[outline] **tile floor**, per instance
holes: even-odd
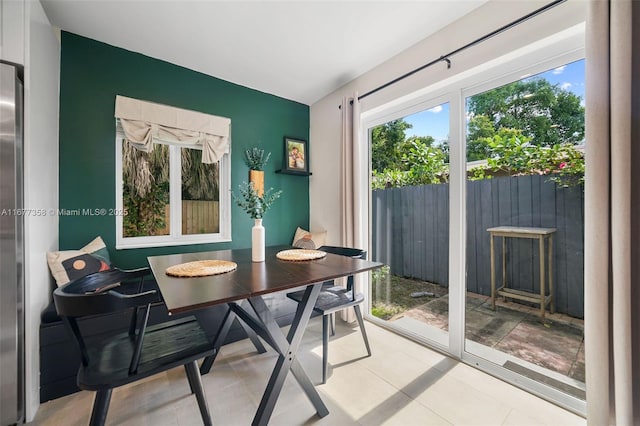
[[[330,374],[327,384],[316,387],[331,413],[322,419],[316,417],[312,406],[293,378],[288,378],[270,421],[270,425],[294,425],[313,424],[337,426],[352,425],[587,425],[584,419],[499,380],[370,323],[366,324],[373,355],[367,357],[358,327],[338,321],[336,334],[330,342]],[[272,368],[277,358],[273,350],[257,355],[249,342],[245,340],[224,347],[210,374],[202,376],[214,425],[250,425]],[[201,421],[195,398],[190,395],[183,368],[173,370],[115,390],[107,420],[107,425],[199,425]],[[93,393],[81,392],[42,404],[32,425],[57,426],[87,425]],[[321,320],[317,318],[310,322],[299,353],[299,359],[313,381],[318,384],[321,379]]]

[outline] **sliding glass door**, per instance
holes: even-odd
[[[386,265],[371,275],[369,291],[369,319],[579,412],[585,411],[583,313],[584,218],[584,63],[578,50],[526,67],[516,62],[442,85],[429,98],[427,93],[414,101],[363,118],[371,150],[370,203],[370,258]]]

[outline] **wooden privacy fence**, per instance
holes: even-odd
[[[556,311],[580,318],[584,318],[584,192],[582,186],[564,188],[549,180],[548,176],[516,176],[466,182],[467,230],[466,260],[467,291],[490,296],[490,243],[487,228],[498,226],[512,226],[557,228],[554,238],[553,269]],[[373,259],[391,266],[391,274],[423,280],[448,286],[449,277],[449,184],[435,184],[373,191]],[[507,279],[511,288],[539,293],[539,253],[533,240],[507,239]],[[502,244],[496,244],[496,259],[502,258]]]
[[[215,233],[219,232],[219,201],[182,200],[182,234],[185,235],[205,233]],[[164,234],[169,234],[170,214],[170,204],[165,205],[165,221],[166,225],[164,230]]]

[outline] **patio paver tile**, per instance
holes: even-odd
[[[478,343],[497,349],[520,359],[565,375],[581,382],[585,381],[584,373],[583,320],[570,317],[563,314],[547,314],[543,324],[539,318],[539,308],[512,302],[507,302],[500,298],[496,299],[496,311],[492,310],[490,297],[467,292],[466,313],[466,338]],[[448,294],[437,298],[430,297],[425,299],[425,303],[396,315],[390,321],[404,317],[410,318],[443,330],[448,330]]]
[[[559,323],[548,328],[528,316],[515,327],[508,337],[497,344],[496,348],[508,353],[512,354],[518,358],[563,374],[568,375],[573,365],[582,342],[581,335],[577,336],[570,326]]]

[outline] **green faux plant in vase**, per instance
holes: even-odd
[[[254,183],[254,188],[259,197],[264,196],[264,168],[271,155],[270,153],[265,154],[264,150],[254,146],[253,148],[245,150],[244,157],[245,164],[249,167],[249,182]]]
[[[255,222],[252,231],[252,262],[261,262],[265,260],[265,230],[262,224],[262,218],[265,213],[271,206],[276,199],[279,198],[282,192],[281,190],[275,191],[272,187],[264,193],[263,196],[259,196],[254,187],[253,182],[243,182],[239,187],[239,196],[232,192],[232,196],[237,205],[243,209]]]
[[[261,198],[256,191],[252,182],[244,182],[239,185],[239,196],[232,192],[233,198],[237,205],[243,209],[253,219],[261,219],[266,211],[270,208],[274,201],[280,197],[282,190],[275,191],[272,187],[264,193]]]

